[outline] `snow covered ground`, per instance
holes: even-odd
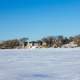
[[[62,49],[56,48],[58,49],[24,49],[16,50],[18,49],[12,50],[0,50],[0,80],[80,80],[80,48],[76,48],[70,49],[71,48]]]

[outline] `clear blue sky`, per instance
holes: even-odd
[[[29,37],[33,40],[42,38],[43,36],[54,35],[62,35],[66,36],[79,34],[80,32],[80,0],[0,0],[0,40],[10,39],[24,37]]]

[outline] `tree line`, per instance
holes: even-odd
[[[38,42],[40,46],[41,45],[44,47],[53,47],[54,45],[55,49],[57,47],[61,47],[63,45],[71,43],[69,42],[74,42],[74,44],[78,44],[76,45],[80,46],[80,35],[68,37],[65,37],[61,35],[59,36],[52,36],[44,37],[41,39],[34,42]],[[21,48],[22,46],[27,46],[27,45],[29,41],[28,40],[30,39],[26,38],[22,38],[20,39],[16,39],[4,41],[0,42],[0,48],[3,49],[10,49],[17,48]],[[47,43],[44,45],[42,45],[42,43]],[[24,45],[23,44],[24,42]]]

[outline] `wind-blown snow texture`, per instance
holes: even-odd
[[[76,48],[74,49],[28,49],[16,50],[18,49],[12,50],[0,50],[0,80],[80,80],[80,48]]]

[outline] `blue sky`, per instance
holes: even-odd
[[[80,34],[80,0],[0,0],[0,40],[11,39],[15,38],[28,37],[32,40],[34,40],[42,38],[43,36],[56,35],[62,35],[66,36]]]

